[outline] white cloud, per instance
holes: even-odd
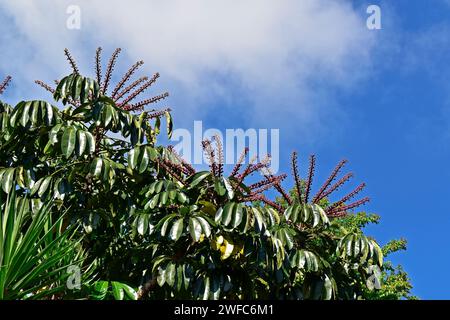
[[[31,81],[38,77],[60,76],[63,72],[62,48],[68,47],[80,58],[83,66],[90,66],[95,46],[101,44],[109,48],[122,46],[130,59],[145,59],[148,72],[160,71],[164,84],[172,94],[171,103],[183,118],[176,122],[192,121],[208,114],[220,112],[211,102],[219,99],[230,104],[248,104],[248,108],[236,114],[253,117],[252,126],[269,126],[268,120],[274,120],[276,126],[295,127],[299,124],[321,126],[319,119],[326,119],[329,111],[324,105],[333,100],[327,89],[346,88],[359,80],[368,70],[373,42],[371,32],[365,28],[366,10],[353,8],[348,1],[322,0],[226,0],[188,0],[158,1],[140,0],[128,1],[106,0],[84,1],[15,0],[0,4],[2,14],[13,19],[0,21],[0,27],[12,34],[0,36],[2,49],[7,43],[10,49],[2,50],[0,71],[4,72],[12,68],[11,61],[15,64],[15,75],[21,80]],[[81,7],[82,27],[80,31],[66,30],[66,9],[69,4],[77,4]],[[340,113],[334,107],[333,112]]]

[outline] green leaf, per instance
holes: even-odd
[[[82,100],[80,99],[79,99],[81,91],[82,83],[83,83],[83,79],[81,76],[77,75],[77,77],[76,75],[72,84],[72,97],[77,100]]]
[[[301,206],[297,205],[299,204],[295,204],[290,206],[285,210],[284,214],[287,220],[289,220],[297,224],[299,216],[300,209],[301,211]]]
[[[21,125],[24,127],[26,127],[27,124],[29,119],[29,111],[32,103],[33,102],[29,101],[25,103],[22,110]]]
[[[168,199],[168,192],[162,192],[159,196],[160,205],[165,205]]]
[[[167,130],[168,138],[170,139],[172,135],[173,129],[173,123],[171,115],[167,110],[165,113],[165,114],[167,125]]]
[[[228,226],[230,223],[232,219],[232,215],[234,208],[236,204],[233,202],[228,202],[223,208],[222,218],[221,220],[223,224],[223,225]]]
[[[252,228],[253,222],[251,212],[251,211],[248,207],[244,207],[243,214],[244,212],[244,218],[242,219],[246,222],[244,223],[242,231],[245,233],[247,233],[250,228],[251,226]]]
[[[2,188],[5,193],[9,193],[11,190],[13,184],[13,180],[15,168],[8,168],[3,175],[2,180]]]
[[[292,237],[288,230],[289,229],[283,228],[278,230],[277,230],[275,234],[277,238],[281,240],[284,245],[290,250],[293,248],[294,244],[293,238]]]
[[[348,236],[346,240],[346,252],[348,256],[353,256],[352,245],[353,239],[355,235],[352,234]]]
[[[85,133],[83,130],[78,130],[77,133],[77,138],[76,153],[79,157],[80,156],[83,154],[86,147],[87,141]]]
[[[123,290],[124,291],[127,298],[131,300],[137,300],[138,296],[136,290],[126,284],[122,283],[121,286]]]
[[[108,281],[96,281],[92,287],[91,298],[95,300],[103,300],[106,296],[108,289],[109,285]]]
[[[18,167],[15,171],[16,181],[19,186],[24,189],[26,188],[25,181],[24,173],[24,169],[21,165],[21,167]]]
[[[177,198],[178,202],[182,203],[182,204],[186,202],[187,201],[187,197],[183,192],[179,192],[178,194],[177,192]]]
[[[166,270],[161,267],[158,268],[157,282],[160,287],[162,287],[166,281],[166,275],[165,277],[166,271]]]
[[[157,182],[155,186],[155,192],[157,193],[161,192],[162,188],[163,187],[165,182],[164,180],[161,180]]]
[[[136,148],[131,149],[128,154],[128,164],[130,167],[130,168],[134,170],[135,169],[137,165],[140,152],[140,148],[138,147],[134,147]]]
[[[215,217],[215,221],[216,223],[220,223],[222,221],[223,213],[223,209],[221,206],[216,212]]]
[[[148,149],[144,147],[142,151],[140,152],[139,161],[140,165],[139,166],[139,173],[143,173],[147,168],[149,161],[149,154]]]
[[[184,282],[183,277],[184,279],[184,271],[183,273],[184,266],[182,265],[178,265],[176,269],[176,290],[179,291],[180,291],[182,287]]]
[[[259,231],[263,231],[265,227],[265,222],[263,217],[259,209],[253,207],[251,208],[257,224],[258,228]]]
[[[200,222],[202,229],[202,230],[206,237],[210,237],[211,233],[211,229],[210,224],[206,219],[200,216],[197,216],[196,219]]]
[[[166,282],[169,286],[173,287],[175,283],[176,268],[175,264],[171,263],[169,263],[166,268],[166,271],[165,276]]]
[[[223,177],[222,177],[225,188],[226,188],[227,194],[228,199],[231,200],[234,198],[234,191],[232,186],[227,178]]]
[[[191,188],[195,187],[196,186],[203,180],[210,175],[210,172],[208,171],[202,171],[197,173],[193,176],[192,181],[189,186]]]
[[[96,145],[95,144],[95,139],[93,135],[89,132],[85,131],[87,132],[84,132],[86,138],[87,144],[87,149],[90,154],[94,152],[95,152]]]
[[[112,170],[111,169],[110,161],[107,160],[109,159],[104,159],[103,162],[103,173],[102,177],[104,184],[105,182],[111,185],[111,178],[110,180]]]
[[[137,219],[137,231],[140,235],[144,235],[147,232],[149,224],[148,223],[148,215],[144,214],[141,214]]]
[[[31,195],[34,195],[39,189],[41,184],[45,178],[45,177],[40,179],[35,183],[34,184],[30,192]]]
[[[53,106],[48,103],[45,103],[46,111],[46,124],[49,125],[52,123],[53,123],[53,117],[54,113]]]
[[[83,78],[85,79],[82,79],[81,89],[80,96],[80,102],[83,104],[87,102],[88,95],[90,84],[90,82],[88,78]]]
[[[31,121],[33,126],[37,126],[38,124],[38,117],[40,110],[40,102],[36,101],[38,102],[32,103],[31,108]]]
[[[333,290],[332,286],[332,282],[331,281],[327,275],[325,275],[324,283],[323,288],[323,299],[326,300],[331,300],[332,298]]]
[[[108,127],[112,119],[113,115],[113,110],[111,106],[109,105],[105,105],[103,109],[103,125],[104,127]]]
[[[302,210],[303,217],[302,221],[306,223],[306,221],[307,223],[310,217],[310,208],[308,204],[305,204],[301,210]]]
[[[371,241],[374,247],[374,251],[375,255],[374,261],[381,267],[383,264],[383,254],[381,249],[378,244],[374,241]]]
[[[156,160],[157,156],[158,158],[158,153],[156,149],[149,146],[146,147],[146,148],[148,151],[151,162],[152,161]]]
[[[242,203],[241,205],[240,203],[235,205],[233,212],[232,222],[233,222],[232,226],[235,228],[240,225],[241,221],[242,223],[243,214]]]
[[[98,157],[94,159],[91,164],[91,171],[90,169],[91,174],[97,177],[99,177],[101,173],[102,169],[103,161],[101,160],[103,159]]]
[[[225,195],[225,194],[227,191],[225,187],[225,186],[221,180],[217,179],[216,179],[214,183],[214,188],[218,195],[221,196]]]
[[[148,205],[150,209],[154,209],[157,205],[159,200],[159,194],[157,194],[149,201]]]
[[[171,190],[169,191],[168,192],[170,201],[171,200],[175,200],[177,196],[178,192],[175,190]]]
[[[124,298],[124,291],[122,287],[121,283],[113,281],[111,283],[113,295],[116,300],[123,300]]]
[[[172,240],[177,241],[180,237],[183,231],[183,218],[179,218],[172,226],[171,230],[170,231],[169,236]]]
[[[361,249],[360,246],[360,239],[356,238],[353,244],[353,253],[355,257],[359,255],[361,251],[359,250]]]
[[[189,220],[189,231],[193,240],[193,241],[198,242],[200,239],[202,232],[202,226],[198,220],[194,217],[191,217]]]
[[[172,214],[163,218],[158,224],[158,225],[162,223],[161,230],[161,235],[164,236],[165,236],[169,225],[173,218],[175,218],[176,214]],[[158,196],[157,194],[156,196]]]
[[[210,278],[208,277],[207,276],[204,280],[204,290],[202,298],[203,300],[207,300],[209,299],[210,291]]]
[[[49,133],[49,142],[53,145],[58,142],[58,133],[60,130],[62,126],[62,124],[58,124],[54,126],[53,126]]]
[[[154,181],[156,182],[151,183],[146,194],[144,195],[147,197],[154,193],[155,193],[155,187],[158,181]]]
[[[52,179],[52,176],[47,176],[42,182],[39,189],[38,193],[39,197],[42,197],[44,195],[48,188]]]
[[[64,132],[62,137],[61,146],[61,150],[63,154],[68,159],[73,152],[75,148],[76,134],[76,130],[72,127],[68,127]]]

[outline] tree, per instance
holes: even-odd
[[[316,158],[311,157],[307,180],[300,179],[294,152],[293,159],[293,173],[294,187],[288,195],[281,186],[286,175],[273,175],[269,170],[270,157],[245,164],[248,149],[244,150],[241,157],[229,175],[225,175],[222,143],[218,137],[203,141],[203,149],[209,161],[210,170],[198,172],[169,146],[158,145],[157,140],[164,118],[168,135],[172,133],[172,120],[169,109],[145,111],[144,107],[166,98],[167,93],[137,102],[132,102],[154,83],[160,74],[131,81],[131,77],[144,62],[139,61],[110,89],[112,74],[120,49],[115,50],[102,77],[101,48],[96,52],[95,79],[82,76],[74,60],[66,48],[65,53],[73,72],[56,83],[55,89],[41,81],[35,82],[53,95],[54,105],[44,101],[21,101],[14,108],[1,102],[0,165],[1,200],[7,201],[13,194],[31,216],[44,211],[51,221],[59,221],[61,233],[54,236],[77,244],[77,254],[86,256],[76,264],[91,271],[83,280],[83,289],[76,291],[63,290],[58,298],[127,299],[259,299],[264,298],[287,299],[358,299],[384,296],[374,294],[378,283],[400,273],[383,268],[383,251],[375,240],[364,235],[361,225],[348,218],[347,212],[367,202],[368,197],[349,204],[351,199],[363,189],[363,184],[337,202],[329,200],[334,191],[351,178],[349,173],[333,184],[345,161],[339,164],[316,195],[309,199]],[[272,201],[264,194],[269,190],[277,190],[282,196]],[[29,297],[45,297],[41,287],[31,291]],[[248,178],[258,172],[263,179],[251,184]],[[27,224],[18,226],[18,232],[26,234]],[[0,88],[0,94],[9,82],[8,78]]]

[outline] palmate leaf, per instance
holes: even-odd
[[[153,272],[157,274],[157,282],[160,287],[164,286],[169,287],[171,292],[178,292],[182,290],[187,290],[191,284],[192,276],[192,267],[185,263],[181,262],[177,262],[171,261],[170,257],[166,256],[160,256],[153,260],[153,266],[152,268]]]
[[[325,212],[319,205],[315,204],[293,204],[284,211],[285,219],[294,223],[303,223],[313,228],[318,227],[329,227],[330,222]]]
[[[158,223],[155,228],[159,230],[160,230],[161,236],[163,236],[163,237],[167,235],[169,230],[170,230],[169,227],[173,222],[173,221],[177,216],[178,218],[178,214],[174,213],[173,213],[166,216],[158,222]]]
[[[155,160],[158,156],[158,151],[154,148],[150,146],[146,145],[141,145],[133,147],[128,153],[128,165],[132,170],[136,169],[139,173],[143,173],[147,168],[151,162]]]
[[[105,190],[113,186],[116,180],[117,173],[121,170],[125,170],[125,166],[110,159],[105,157],[94,157],[89,165],[89,173],[96,179],[97,179],[103,183],[102,185],[106,187]]]
[[[199,214],[193,216],[189,218],[189,231],[192,238],[194,242],[198,242],[202,240],[202,237],[207,237],[208,239],[211,235],[211,225],[209,220],[203,215]]]
[[[150,236],[152,234],[155,227],[151,222],[150,220],[150,216],[149,214],[144,212],[145,213],[135,213],[135,216],[134,221],[132,226],[133,228],[133,232],[142,236],[147,235],[147,232]]]
[[[180,185],[174,182],[167,180],[158,180],[153,182],[142,190],[141,192],[145,197],[142,203],[144,206],[144,210],[153,209],[157,207],[162,207],[175,204],[186,204],[188,201],[185,191],[183,191]]]
[[[314,253],[310,251],[302,249],[295,251],[290,258],[290,262],[293,267],[296,268],[303,269],[306,271],[311,272],[315,272],[319,271],[320,267],[321,267],[320,258]]]
[[[139,116],[132,115],[130,121],[129,126],[123,130],[122,129],[122,134],[126,137],[130,136],[130,141],[133,147],[139,144],[143,144],[145,139],[148,128],[148,122],[146,119],[146,112],[142,112]]]
[[[53,106],[47,102],[38,100],[36,101],[23,101],[18,103],[10,114],[9,119],[9,124],[12,128],[19,127],[31,128],[35,128],[43,126],[52,126],[60,121],[59,109],[57,107]]]
[[[133,128],[138,131],[141,137],[146,127],[143,119],[139,119],[139,117],[131,114],[127,111],[117,107],[115,103],[111,98],[104,96],[100,96],[93,104],[92,109],[89,105],[85,108],[89,111],[87,119],[93,120],[96,126],[109,130],[115,133],[121,132],[126,137],[128,136]]]
[[[75,73],[65,77],[59,82],[54,94],[54,99],[57,101],[62,100],[64,105],[71,100],[80,102],[82,104],[92,101],[98,98],[100,92],[100,88],[98,84],[94,79],[87,78]]]
[[[290,250],[292,249],[294,245],[294,241],[295,231],[291,229],[288,227],[282,227],[280,228],[279,228],[273,233],[276,238],[280,239],[280,240],[283,244],[285,246]]]
[[[349,233],[342,238],[337,245],[336,252],[341,258],[346,259],[351,259],[358,260],[362,263],[366,263],[368,260],[372,260],[376,264],[381,267],[383,264],[383,254],[381,249],[377,243],[373,240],[369,238],[362,234],[356,233]]]
[[[61,124],[57,124],[51,128],[48,134],[48,140],[43,151],[46,155],[52,156],[63,155],[67,159],[74,156],[79,157],[91,154],[95,151],[96,145],[95,139],[92,133],[78,125],[72,124],[73,125],[64,126]]]
[[[215,222],[220,224],[230,229],[234,229],[241,225],[244,219],[245,214],[244,211],[245,210],[243,204],[239,203],[229,202],[222,208],[218,209],[215,215]]]
[[[246,234],[249,230],[253,230],[259,233],[264,234],[268,232],[268,228],[279,225],[281,221],[278,213],[272,208],[246,206],[241,203],[229,202],[222,207],[221,207],[215,212],[214,217],[215,222],[223,227],[227,231],[238,231],[239,233]]]
[[[304,298],[308,299],[321,300],[330,300],[336,297],[338,290],[335,279],[331,276],[325,273],[319,276],[315,275],[310,275],[312,276],[306,278],[303,287],[303,294]]]
[[[33,170],[29,168],[25,168],[21,166],[14,168],[15,167],[5,168],[0,168],[0,184],[1,190],[7,194],[14,190],[16,185],[24,189],[28,189],[34,186],[35,180],[35,175]]]
[[[203,273],[198,275],[196,279],[193,282],[193,295],[195,299],[204,300],[219,300],[222,296],[227,294],[233,286],[232,285],[233,279],[227,274],[219,273],[215,273],[209,274]]]

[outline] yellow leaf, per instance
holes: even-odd
[[[221,260],[224,260],[228,258],[232,255],[234,249],[234,245],[226,240],[224,240],[224,241],[221,247],[220,246],[221,256]]]

